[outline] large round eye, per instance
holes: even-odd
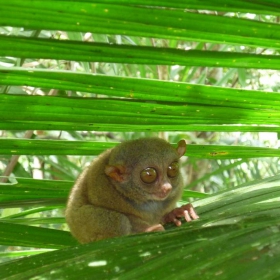
[[[155,182],[157,178],[157,171],[153,168],[149,167],[141,171],[140,175],[141,179],[144,183],[149,183],[147,184]]]
[[[171,177],[172,178],[177,176],[179,172],[179,166],[178,162],[174,162],[172,163],[168,166],[167,173],[168,177]]]

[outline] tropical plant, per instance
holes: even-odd
[[[3,262],[0,266],[0,279],[211,279],[276,279],[279,275],[280,246],[279,223],[279,150],[270,147],[277,144],[277,134],[280,130],[279,93],[280,4],[275,0],[253,2],[249,1],[156,1],[122,0],[118,1],[62,0],[41,1],[37,0],[1,0],[0,19],[0,147],[2,176],[0,186],[0,240]],[[91,158],[120,141],[145,135],[159,135],[174,143],[183,138],[188,139],[187,159],[183,163],[187,186],[182,199],[185,203],[190,197],[198,199],[193,202],[201,219],[178,228],[168,227],[165,233],[142,234],[106,240],[85,245],[78,245],[68,232],[63,215],[66,199],[75,178]],[[274,135],[274,141],[267,138]]]

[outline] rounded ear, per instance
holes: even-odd
[[[178,145],[176,149],[179,156],[180,157],[181,157],[185,154],[186,150],[186,141],[184,140],[180,140],[177,145]]]
[[[116,166],[110,165],[106,165],[105,168],[105,174],[114,180],[118,182],[122,182],[125,181],[126,177],[125,167],[121,165],[114,165]]]

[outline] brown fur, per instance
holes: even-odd
[[[168,142],[158,138],[144,138],[125,142],[112,149],[105,151],[91,163],[89,167],[84,170],[77,180],[72,190],[67,204],[66,215],[66,219],[72,234],[80,243],[86,243],[102,239],[141,232],[164,230],[161,224],[164,220],[163,217],[175,208],[176,203],[181,196],[183,188],[182,183],[182,179],[180,173],[174,178],[169,178],[166,173],[167,168],[172,162],[177,161],[185,152],[185,141],[179,141],[177,149],[173,148]],[[158,172],[158,178],[153,184],[145,184],[140,177],[140,172],[147,167],[154,167]]]

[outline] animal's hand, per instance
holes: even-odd
[[[173,209],[173,210],[165,215],[164,216],[162,220],[163,224],[171,222],[175,224],[177,226],[181,226],[181,222],[179,218],[184,217],[187,222],[198,219],[199,217],[196,213],[192,205],[193,204],[187,204],[177,208]]]

